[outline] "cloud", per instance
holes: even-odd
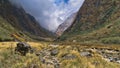
[[[25,10],[25,11],[33,16],[34,16],[41,26],[45,28],[50,31],[54,32],[60,24],[64,22],[67,17],[68,17],[72,14],[78,11],[82,4],[83,4],[84,0],[10,0],[12,3],[18,6],[22,6]]]

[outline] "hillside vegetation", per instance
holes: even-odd
[[[67,41],[72,42],[73,40],[77,42],[94,43],[102,43],[100,42],[104,43],[115,44],[120,44],[120,26],[119,28],[120,24],[120,1],[118,0],[101,0],[103,1],[99,0],[85,0],[85,1],[82,7],[79,11],[76,19],[73,25],[69,28],[67,29],[69,30],[65,31],[63,35],[59,38],[56,40]]]
[[[15,32],[15,29],[5,20],[0,16],[0,41],[9,41],[13,39],[10,37],[10,33],[11,34]]]

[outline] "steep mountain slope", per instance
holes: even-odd
[[[0,16],[0,41],[2,41],[7,40],[5,41],[9,40],[13,40],[12,39],[9,35],[13,32],[15,32],[15,29],[4,19]]]
[[[48,35],[47,30],[43,29],[34,18],[35,17],[33,17],[24,11],[25,10],[21,8],[23,7],[18,7],[20,8],[13,6],[15,5],[13,5],[7,0],[0,0],[0,25],[1,23],[0,28],[1,28],[0,31],[3,35],[4,33],[2,32],[8,33],[9,32],[9,35],[11,33],[21,32],[28,35],[32,37],[34,36],[47,37],[49,36],[49,33]],[[7,27],[7,28],[2,27],[3,23],[5,25],[10,25],[8,26]],[[5,30],[8,28],[9,29],[11,29],[7,31],[3,31]],[[15,32],[10,31],[13,29],[15,29],[13,31]],[[6,35],[5,36],[6,38],[8,36],[8,34]],[[3,37],[4,36],[0,37],[3,38]]]
[[[84,42],[89,41],[109,43],[111,42],[116,43],[120,43],[120,26],[119,28],[120,24],[120,1],[118,0],[86,0],[83,5],[79,12],[78,13],[77,17],[74,23],[71,28],[68,28],[60,38],[60,40],[64,40],[71,41],[75,40],[80,42],[80,41]],[[117,41],[119,42],[114,42]]]
[[[74,14],[70,15],[71,16],[67,18],[64,22],[64,23],[61,24],[58,28],[55,33],[56,33],[57,36],[61,36],[66,29],[67,31],[67,27],[68,29],[73,23],[76,17],[77,13],[72,13]]]

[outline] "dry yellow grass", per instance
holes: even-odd
[[[24,67],[29,68],[33,66],[38,66],[36,67],[45,68],[43,67],[42,66],[42,65],[39,59],[39,57],[38,57],[34,54],[29,54],[29,52],[26,56],[22,56],[15,54],[14,53],[14,49],[16,45],[16,42],[1,42],[0,45],[0,68],[23,68]],[[42,43],[38,43],[28,42],[28,44],[29,44],[34,48],[40,50],[44,47],[46,47],[46,45],[41,42]]]
[[[107,48],[120,49],[120,46],[118,45],[91,45],[90,46],[84,45],[74,45],[70,44],[72,45],[63,45],[56,47],[59,51],[59,52],[56,57],[59,59],[60,63],[60,68],[120,68],[120,64],[106,61],[103,59],[102,58],[99,54],[94,51],[93,53],[93,57],[85,57],[81,56],[78,50],[78,49],[81,50],[83,49],[96,47],[99,48]],[[24,68],[29,68],[33,66],[35,66],[39,68],[52,68],[54,67],[49,67],[44,64],[41,63],[39,59],[39,57],[34,54],[29,54],[29,52],[26,56],[22,56],[15,54],[14,53],[14,47],[16,46],[16,42],[1,42],[0,45],[0,68],[22,68],[26,67]],[[36,48],[36,52],[38,52],[43,49],[45,48],[48,49],[52,49],[55,47],[47,46],[50,44],[46,42],[28,42],[28,44],[30,44],[35,50]],[[71,60],[66,59],[63,59],[63,56],[66,54],[71,54],[76,56],[76,58],[74,59],[69,59]]]

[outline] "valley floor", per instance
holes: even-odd
[[[26,56],[22,56],[18,54],[15,54],[14,50],[16,46],[16,42],[0,42],[0,68],[120,68],[120,45],[106,45],[90,44],[92,45],[84,44],[62,44],[58,43],[44,42],[28,42],[32,47],[34,49],[34,53],[33,54],[27,53],[27,55]]]

